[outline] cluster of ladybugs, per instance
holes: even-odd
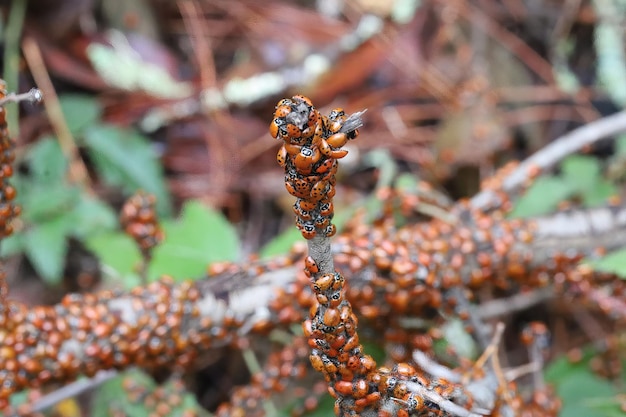
[[[151,250],[163,240],[163,234],[158,224],[155,209],[156,199],[154,195],[149,194],[142,192],[137,192],[128,199],[122,208],[120,215],[120,222],[126,233],[133,238],[139,247],[144,257],[149,257]]]
[[[236,388],[230,396],[230,402],[221,404],[215,412],[215,417],[231,417],[235,416],[256,417],[266,417],[266,412],[262,403],[273,394],[280,393],[282,397],[288,397],[291,403],[296,403],[301,399],[303,405],[294,407],[289,414],[293,417],[299,416],[307,412],[313,411],[317,408],[319,396],[326,392],[326,383],[320,381],[311,390],[310,379],[306,379],[309,369],[308,362],[309,348],[304,337],[295,337],[278,351],[271,352],[264,364],[262,372],[254,375],[251,380],[250,384]]]
[[[381,397],[377,384],[368,380],[368,375],[376,372],[376,363],[372,357],[364,354],[356,331],[357,319],[343,293],[344,277],[339,273],[321,273],[317,264],[312,257],[308,256],[305,261],[305,274],[310,277],[312,288],[319,304],[311,306],[310,317],[303,323],[304,335],[308,338],[311,349],[310,360],[314,369],[322,373],[329,386],[329,393],[336,398],[336,415],[355,415],[369,408],[378,408]]]
[[[377,410],[379,416],[386,417],[392,415],[407,417],[412,414],[433,415],[440,415],[439,406],[418,396],[409,390],[407,382],[421,383],[426,389],[434,390],[449,399],[456,386],[446,381],[435,380],[431,381],[407,363],[400,363],[390,369],[384,367],[377,369],[375,360],[371,356],[364,354],[356,329],[358,320],[345,296],[343,290],[345,279],[340,273],[320,273],[318,266],[312,257],[308,256],[305,260],[305,274],[311,278],[311,286],[319,304],[311,307],[310,318],[303,323],[304,333],[308,339],[311,350],[310,360],[314,369],[322,373],[329,386],[328,391],[336,399],[335,412],[337,416],[358,416],[366,410]]]
[[[4,321],[0,315],[0,411],[7,406],[10,395],[26,388],[37,388],[50,381],[62,382],[75,380],[79,375],[93,376],[97,371],[111,368],[123,369],[132,365],[146,369],[165,368],[184,369],[192,363],[199,352],[205,351],[216,344],[228,343],[242,323],[229,315],[216,318],[201,312],[200,299],[205,307],[211,302],[200,291],[198,283],[190,281],[176,283],[170,278],[165,277],[144,287],[136,287],[129,294],[118,291],[102,291],[97,294],[69,294],[56,306],[30,306],[10,301],[6,307],[10,312]],[[70,344],[66,341],[77,341]]]
[[[277,155],[277,161],[285,170],[285,185],[288,192],[297,198],[294,208],[297,226],[305,239],[311,239],[319,233],[328,237],[334,235],[336,230],[331,221],[333,214],[332,199],[335,193],[335,174],[337,170],[337,160],[346,156],[348,151],[342,148],[350,139],[354,139],[358,134],[358,128],[362,125],[361,112],[348,116],[339,108],[332,110],[328,117],[321,115],[308,98],[297,94],[290,99],[281,99],[276,106],[273,119],[270,126],[270,133],[274,137],[284,141]]]
[[[8,180],[13,174],[12,164],[15,158],[15,142],[10,138],[6,121],[6,112],[4,107],[0,106],[0,237],[6,237],[12,233],[11,220],[20,213],[20,208],[13,203],[13,201],[16,195],[15,188],[8,184]],[[0,86],[0,99],[6,97],[6,92],[3,82]]]

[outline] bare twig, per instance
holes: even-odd
[[[454,383],[460,383],[462,380],[462,376],[449,368],[435,361],[422,351],[414,350],[412,354],[412,358],[419,367],[427,373],[436,378],[443,378]]]
[[[25,38],[22,43],[22,47],[24,55],[36,82],[43,92],[46,98],[44,105],[49,116],[50,122],[55,132],[62,150],[69,162],[69,175],[71,180],[79,184],[85,185],[89,185],[89,175],[84,163],[80,157],[79,152],[61,109],[60,102],[48,73],[38,45],[32,38]]]
[[[461,417],[481,417],[481,415],[470,411],[451,401],[446,399],[437,393],[417,383],[407,382],[407,386],[410,391],[425,399],[437,404],[442,410],[454,416]]]
[[[510,192],[521,186],[539,170],[544,170],[553,166],[567,156],[578,151],[587,146],[604,138],[618,134],[626,131],[626,111],[622,111],[615,114],[587,124],[559,138],[524,161],[503,181],[502,190],[506,192]],[[494,191],[488,190],[479,193],[471,199],[472,206],[478,209],[487,207],[497,200]]]
[[[6,104],[10,102],[17,103],[24,101],[35,102],[39,102],[43,99],[43,95],[41,91],[37,88],[33,88],[27,92],[21,94],[11,93],[7,94],[4,98],[0,99],[0,106],[4,106]]]
[[[114,370],[109,370],[105,371],[99,371],[93,378],[86,378],[73,382],[39,398],[32,404],[28,408],[29,413],[35,413],[43,411],[66,399],[74,397],[84,392],[95,388],[118,375],[118,372]],[[18,414],[14,414],[10,417],[18,417]]]
[[[525,310],[533,306],[546,301],[554,297],[554,289],[550,287],[536,289],[532,291],[519,293],[507,298],[490,300],[482,303],[476,308],[476,314],[482,319],[488,319],[501,316],[519,311]]]

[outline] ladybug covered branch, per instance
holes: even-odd
[[[451,215],[400,227],[390,213],[398,207],[416,209],[415,195],[391,190],[382,203],[390,208],[372,225],[354,218],[345,234],[336,237],[331,248],[334,185],[338,161],[348,152],[343,147],[356,137],[363,112],[348,116],[339,108],[322,117],[306,97],[298,96],[279,102],[270,132],[282,142],[277,161],[285,168],[286,189],[297,198],[294,207],[298,226],[309,247],[295,246],[289,255],[269,261],[211,265],[209,280],[175,283],[168,278],[130,292],[106,291],[95,294],[66,296],[59,305],[30,307],[1,298],[0,310],[0,410],[6,405],[11,394],[28,387],[38,387],[49,382],[64,382],[105,369],[123,369],[130,366],[184,369],[200,354],[250,335],[304,321],[308,309],[311,313],[303,328],[308,340],[298,339],[268,363],[268,377],[263,384],[285,384],[284,364],[289,357],[306,360],[293,368],[300,376],[305,363],[325,376],[327,389],[336,397],[339,415],[404,416],[414,414],[473,416],[494,411],[504,414],[535,406],[540,415],[554,415],[554,402],[542,403],[523,397],[514,386],[506,391],[517,409],[501,401],[502,384],[490,369],[485,379],[473,374],[472,368],[446,371],[432,358],[434,335],[415,334],[401,327],[403,318],[422,317],[436,328],[444,322],[446,314],[466,315],[457,307],[478,297],[477,289],[497,288],[499,296],[515,294],[521,287],[541,293],[549,287],[555,294],[566,294],[611,317],[626,318],[625,282],[578,266],[578,261],[601,246],[608,250],[626,245],[626,207],[617,202],[599,209],[575,211],[533,220],[507,220],[501,211],[479,209],[467,200],[443,209]],[[358,315],[364,325],[382,324],[385,339],[400,341],[413,349],[415,367],[399,360],[392,366],[380,368],[362,349],[356,327]],[[153,201],[140,197],[123,213],[122,221],[149,257],[149,248],[160,238],[155,219],[143,212]],[[0,167],[2,174],[1,231],[10,233],[10,218],[20,211],[11,203],[15,192],[5,181],[12,174],[13,146],[3,122]],[[258,390],[244,391],[231,399],[250,405]],[[480,403],[475,393],[491,393],[492,402]],[[489,191],[501,190],[501,181]],[[467,313],[494,317],[480,311]],[[500,203],[507,197],[498,194]]]

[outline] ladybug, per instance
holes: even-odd
[[[332,216],[334,211],[334,207],[332,201],[328,201],[321,203],[319,207],[319,211],[320,215],[328,217]]]
[[[417,374],[417,372],[414,367],[406,363],[399,363],[395,366],[394,367],[393,372],[398,374],[403,377],[407,378],[411,378],[413,376]]]
[[[348,352],[357,347],[358,347],[359,343],[359,339],[358,334],[355,333],[355,334],[350,337],[346,342],[342,349],[343,351]]]
[[[338,309],[336,308],[327,308],[323,316],[323,322],[325,326],[331,327],[335,327],[339,324],[340,320],[340,314]]]
[[[360,408],[364,408],[378,403],[381,399],[381,395],[380,392],[374,392],[367,394],[365,397],[357,399],[355,402],[355,405]],[[381,415],[379,412],[379,416]]]
[[[333,275],[334,278],[332,286],[333,290],[340,290],[343,286],[345,279],[340,273],[336,272]]]
[[[340,148],[344,146],[347,142],[349,138],[348,134],[346,133],[336,133],[326,139],[327,144],[333,148]]]
[[[327,273],[329,274],[323,274],[320,278],[316,280],[313,286],[313,289],[317,292],[322,292],[328,290],[334,282],[334,278],[333,274]]]
[[[324,372],[325,368],[324,367],[324,363],[322,360],[322,358],[317,350],[313,350],[311,355],[309,357],[311,363],[314,369],[319,372]]]
[[[336,149],[332,149],[330,145],[327,140],[323,139],[320,142],[320,150],[323,155],[330,158],[336,159],[340,159],[344,157],[348,154],[347,150]],[[347,142],[347,136],[341,132],[335,135],[342,135],[346,137]],[[331,138],[335,136],[334,134]]]
[[[320,273],[319,272],[319,268],[315,260],[311,256],[307,256],[305,259],[305,268],[312,274]]]
[[[313,239],[316,235],[316,230],[314,224],[309,222],[302,222],[298,221],[297,224],[298,229],[300,230],[303,237],[308,240]]]
[[[269,131],[272,137],[277,138],[279,134],[281,129],[285,124],[285,120],[280,118],[274,118],[271,123],[270,126]],[[283,133],[286,134],[286,132]]]
[[[290,139],[299,139],[302,135],[302,130],[294,124],[292,123],[288,123],[285,127],[286,136]]]
[[[275,108],[274,117],[277,118],[283,118],[285,117],[292,111],[290,103],[284,102],[284,100],[281,100]]]
[[[297,94],[299,95],[294,95],[292,98],[293,101],[299,103],[303,102],[307,104],[309,107],[313,107],[312,101],[307,97],[303,95]],[[282,99],[285,100],[289,100],[287,99]]]
[[[281,146],[277,154],[276,159],[278,164],[283,168],[285,167],[287,160],[288,155],[286,147],[284,146],[285,145]]]
[[[336,159],[331,158],[327,158],[327,159],[322,160],[319,165],[315,168],[315,172],[321,174],[323,174],[332,171],[333,167],[336,167]]]
[[[329,225],[330,221],[330,220],[328,217],[324,216],[317,216],[315,220],[315,224],[316,228],[320,229],[324,229]]]
[[[327,181],[322,180],[314,184],[311,189],[310,194],[310,200],[313,201],[319,201],[323,199],[330,186],[329,182]]]
[[[317,163],[321,156],[320,150],[316,147],[302,146],[300,149],[299,153],[294,156],[293,162],[295,166],[299,173],[306,175],[310,173],[313,169],[313,165]]]

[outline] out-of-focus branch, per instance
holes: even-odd
[[[567,156],[579,151],[585,147],[605,138],[621,133],[626,132],[626,111],[622,111],[587,124],[557,139],[534,154],[521,163],[512,173],[505,178],[501,186],[503,192],[509,193],[522,186],[539,172],[553,166]],[[472,198],[472,206],[477,209],[484,208],[497,202],[498,198],[493,190],[484,190]]]

